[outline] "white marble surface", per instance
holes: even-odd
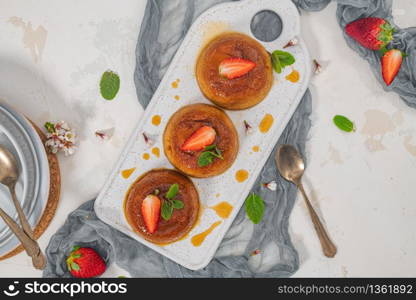
[[[299,197],[290,219],[290,233],[300,255],[300,269],[294,276],[416,276],[416,203],[415,199],[416,135],[415,121],[416,111],[403,104],[396,94],[385,92],[373,76],[368,65],[346,45],[335,19],[335,5],[331,4],[326,10],[318,13],[304,13],[302,17],[303,34],[312,55],[324,64],[324,71],[312,80],[311,87],[314,102],[313,123],[308,144],[308,167],[305,177],[306,187],[340,252],[334,259],[324,258],[303,202]],[[145,4],[144,0],[106,1],[0,0],[0,98],[24,113],[38,124],[55,119],[64,119],[77,129],[80,138],[79,149],[73,157],[60,157],[63,178],[62,196],[55,219],[40,240],[41,247],[45,248],[50,237],[64,221],[69,212],[96,195],[104,181],[142,111],[138,103],[133,82],[133,75],[135,63],[134,51]],[[23,253],[0,264],[0,277],[42,276],[40,272],[32,269],[30,261]],[[118,72],[121,78],[121,90],[114,101],[104,101],[99,94],[98,83],[102,72],[108,69]],[[400,27],[415,26],[416,4],[413,0],[395,0],[394,8],[396,22]],[[357,132],[349,134],[341,132],[332,124],[331,118],[336,114],[346,115],[356,122]],[[115,127],[115,135],[110,141],[102,142],[95,137],[94,130]],[[113,264],[103,276],[128,275]]]

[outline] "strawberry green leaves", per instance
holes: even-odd
[[[346,132],[350,132],[355,131],[355,127],[353,122],[348,119],[347,117],[340,115],[336,115],[333,119],[334,124],[341,130],[345,131]]]
[[[377,37],[377,39],[382,42],[383,42],[383,45],[386,45],[390,43],[393,39],[393,34],[396,30],[395,29],[392,25],[387,22],[385,22],[385,23],[379,26],[381,30],[380,31]]]
[[[245,203],[245,207],[246,213],[248,217],[254,224],[258,224],[262,219],[264,214],[265,206],[263,199],[258,195],[254,193],[252,193],[246,198]]]
[[[273,68],[277,73],[281,73],[283,69],[287,66],[294,64],[295,60],[294,56],[288,52],[283,51],[279,50],[276,50],[271,53],[272,64]]]
[[[69,256],[66,261],[69,271],[73,270],[75,271],[79,271],[80,269],[79,265],[73,260],[79,258],[80,258],[82,254],[75,252],[80,249],[80,246],[74,246]]]
[[[68,267],[70,271],[72,270],[76,271],[79,271],[80,269],[79,265],[77,263],[73,262],[70,263],[72,264],[68,264]]]
[[[109,71],[104,72],[101,78],[100,85],[100,91],[103,98],[107,100],[113,100],[117,94],[119,90],[120,86],[120,79],[118,75],[114,72],[109,70]]]
[[[165,198],[162,205],[161,210],[161,215],[164,220],[168,221],[172,216],[174,209],[181,209],[184,207],[184,203],[180,200],[176,199],[174,199],[177,195],[179,191],[179,185],[175,183],[170,186],[168,191],[165,195]]]

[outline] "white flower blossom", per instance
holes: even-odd
[[[44,145],[54,154],[58,153],[59,151],[63,151],[66,156],[71,155],[75,152],[76,146],[75,147],[76,140],[76,136],[75,131],[70,128],[66,122],[62,121],[55,123],[49,122],[45,123],[45,127],[47,131],[47,140]]]

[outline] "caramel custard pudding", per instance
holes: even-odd
[[[168,244],[179,240],[186,236],[196,223],[199,215],[200,205],[198,193],[192,181],[184,175],[174,170],[166,169],[156,169],[148,172],[137,179],[131,186],[126,196],[124,204],[124,210],[127,221],[134,230],[136,232],[145,239],[156,244]],[[182,209],[174,208],[169,219],[165,221],[163,212],[165,203],[166,202],[177,204],[182,202]],[[177,186],[177,191],[173,198],[170,200],[168,194],[174,184]]]
[[[214,176],[223,173],[233,164],[238,152],[239,145],[237,132],[232,122],[225,112],[214,106],[200,103],[186,106],[175,112],[168,122],[163,137],[163,144],[165,153],[170,162],[178,169],[188,175],[201,178]]]
[[[261,102],[266,96],[270,90],[273,82],[273,77],[271,59],[269,54],[259,42],[244,34],[233,32],[228,32],[220,35],[215,38],[204,47],[197,60],[196,69],[196,78],[199,86],[203,94],[211,101],[217,105],[229,110],[240,110],[249,108]],[[225,77],[220,72],[222,64],[228,60],[231,60],[227,70],[234,71],[233,78],[231,79]],[[234,74],[239,67],[240,73]],[[245,71],[240,71],[247,67]]]

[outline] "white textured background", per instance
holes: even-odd
[[[339,251],[335,259],[324,258],[302,199],[297,201],[290,220],[291,237],[300,255],[301,264],[297,276],[416,276],[416,206],[415,195],[416,145],[415,110],[407,107],[394,93],[385,93],[373,76],[368,65],[346,45],[335,18],[335,5],[331,4],[326,10],[316,13],[302,13],[303,36],[310,49],[311,55],[324,64],[324,71],[310,82],[314,104],[313,123],[308,144],[308,165],[305,182],[312,199],[326,223]],[[105,1],[0,0],[0,98],[24,113],[37,123],[42,124],[47,120],[64,119],[77,129],[81,143],[76,154],[69,158],[61,157],[63,187],[61,199],[55,219],[40,240],[41,247],[45,248],[50,237],[64,221],[68,213],[97,194],[142,111],[136,98],[133,76],[135,62],[134,51],[146,0]],[[40,272],[32,269],[30,259],[22,254],[0,263],[0,277],[41,276]],[[118,72],[121,78],[121,90],[114,101],[104,101],[99,94],[98,83],[101,75],[107,68]],[[416,4],[414,0],[394,0],[395,21],[400,27],[416,26]],[[350,134],[340,132],[330,121],[335,114],[343,114],[356,122],[357,132]],[[114,136],[109,142],[101,142],[94,135],[95,130],[116,127]],[[103,276],[128,275],[113,264]]]

